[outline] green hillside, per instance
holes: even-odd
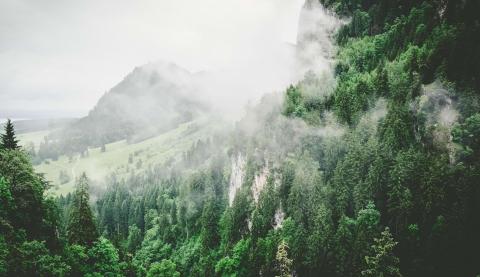
[[[94,181],[100,182],[112,173],[121,178],[133,173],[139,173],[153,166],[164,163],[171,159],[177,159],[197,141],[207,139],[221,126],[220,123],[213,123],[204,118],[196,121],[182,124],[177,128],[152,138],[136,143],[129,143],[125,140],[123,140],[105,145],[105,151],[102,152],[101,147],[93,148],[89,148],[88,154],[82,155],[78,154],[68,157],[64,155],[55,160],[47,160],[34,167],[37,172],[45,174],[46,179],[53,184],[52,191],[56,194],[64,194],[73,191],[75,180],[81,173],[85,172]],[[38,145],[48,133],[48,131],[39,131],[41,132],[26,133],[18,136],[22,143],[26,145],[32,142],[37,148]]]
[[[41,130],[43,131],[38,131],[25,133],[19,134],[18,137],[19,141],[22,146],[27,147],[32,142],[36,150],[37,149],[39,148],[40,144],[44,139],[50,132],[49,130]]]

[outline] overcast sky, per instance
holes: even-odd
[[[193,72],[205,70],[210,71],[219,71],[236,67],[246,68],[260,62],[265,68],[282,66],[278,57],[286,43],[295,43],[299,13],[304,0],[80,0],[0,0],[0,117],[44,117],[77,116],[86,114],[102,94],[116,84],[135,67],[153,61],[161,60],[173,62]]]

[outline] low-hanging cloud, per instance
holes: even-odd
[[[233,96],[239,96],[232,102],[243,103],[266,92],[281,89],[294,80],[292,76],[294,47],[297,35],[298,17],[304,0],[217,0],[195,1],[191,0],[143,1],[108,1],[5,0],[0,2],[0,105],[1,116],[42,117],[42,111],[50,111],[47,116],[85,115],[103,93],[115,85],[136,66],[159,60],[173,62],[194,73],[203,72],[212,76],[208,85],[216,93],[212,95],[228,105]]]

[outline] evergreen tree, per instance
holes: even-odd
[[[398,243],[394,241],[388,227],[386,227],[379,238],[374,239],[375,243],[372,246],[374,252],[372,256],[365,256],[366,265],[366,269],[361,272],[362,276],[381,277],[401,277],[399,266],[399,259],[394,255],[393,250]]]
[[[88,255],[90,262],[93,266],[90,270],[98,274],[92,276],[121,276],[120,271],[119,256],[118,251],[111,242],[107,239],[100,237],[93,245],[88,251]]]
[[[67,233],[69,244],[90,245],[98,238],[98,234],[92,213],[89,203],[88,184],[88,180],[85,173],[83,173],[78,180],[73,203],[71,208],[69,222],[67,228]]]
[[[60,256],[51,254],[44,241],[31,240],[33,241],[25,241],[16,248],[17,253],[13,257],[11,268],[11,272],[6,276],[70,276],[69,272],[71,268],[64,262]]]
[[[147,274],[147,277],[179,277],[180,273],[176,270],[176,264],[170,260],[166,259],[163,259],[160,263],[158,262],[153,263],[150,268]]]
[[[209,199],[205,205],[203,211],[201,219],[202,228],[201,231],[201,237],[202,245],[204,246],[205,250],[212,249],[217,245],[220,239],[218,227],[219,214],[217,205],[214,199]]]
[[[215,272],[220,276],[252,276],[248,274],[248,273],[251,268],[252,262],[250,258],[250,251],[252,243],[250,238],[246,239],[241,239],[236,243],[231,252],[231,255],[227,255],[218,261],[215,267]]]
[[[14,128],[13,124],[9,118],[4,128],[5,132],[6,133],[1,135],[1,144],[2,148],[13,150],[13,149],[17,149],[19,148],[18,144],[18,140],[16,140]]]
[[[38,239],[45,240],[44,236],[47,229],[52,230],[47,225],[53,226],[54,222],[50,222],[45,217],[46,208],[44,200],[44,192],[48,187],[46,181],[39,175],[35,173],[28,156],[22,151],[13,150],[9,151],[0,151],[0,180],[3,176],[0,187],[1,199],[2,202],[0,206],[3,211],[0,214],[4,214],[6,218],[2,223],[0,228],[11,226],[17,230],[21,229],[25,230],[28,237]],[[48,239],[54,239],[53,237]]]
[[[131,225],[130,227],[129,225],[129,232],[127,240],[127,250],[131,253],[135,253],[136,251],[140,246],[142,242],[143,237],[142,236],[141,230],[135,225]]]
[[[280,244],[279,244],[276,256],[277,261],[280,274],[278,277],[288,277],[292,276],[291,269],[293,262],[293,260],[288,258],[288,246],[284,239]]]
[[[68,245],[64,250],[64,254],[63,256],[66,262],[71,268],[70,276],[75,277],[80,277],[85,275],[89,270],[87,249],[83,246],[77,245]]]

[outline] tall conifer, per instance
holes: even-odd
[[[18,140],[16,140],[14,128],[13,124],[10,119],[8,119],[4,127],[5,133],[1,135],[1,144],[2,148],[9,149],[13,150],[19,148],[18,144]]]
[[[280,273],[280,275],[276,277],[288,277],[292,276],[291,268],[293,264],[293,260],[288,258],[288,248],[289,248],[285,240],[282,240],[278,247],[277,253],[276,254],[276,258],[278,265],[278,269]]]
[[[85,173],[83,173],[78,180],[73,203],[70,212],[67,230],[68,240],[70,244],[91,245],[98,237],[98,233],[89,203],[88,180]]]

